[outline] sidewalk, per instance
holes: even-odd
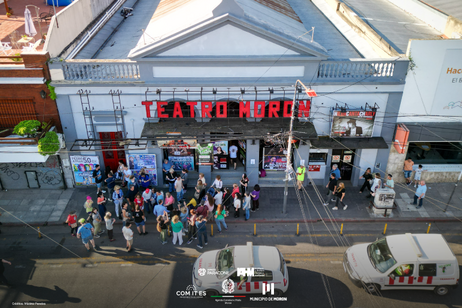
[[[230,217],[226,219],[227,223],[265,223],[288,222],[318,221],[320,219],[335,219],[340,222],[361,222],[382,221],[386,222],[399,221],[423,221],[427,222],[440,221],[460,221],[462,217],[462,188],[457,187],[447,212],[442,212],[454,188],[454,183],[438,183],[436,184],[427,184],[428,190],[422,208],[418,210],[408,203],[413,201],[414,189],[413,185],[404,187],[399,186],[395,187],[397,208],[392,211],[392,215],[387,218],[373,214],[368,206],[371,199],[366,198],[367,193],[359,194],[359,187],[347,187],[344,201],[348,206],[347,210],[332,211],[333,201],[328,207],[324,207],[318,198],[313,187],[309,186],[305,189],[310,197],[300,193],[303,206],[303,210],[293,187],[289,188],[289,193],[286,214],[282,214],[284,188],[261,188],[260,210],[252,213],[249,221],[245,222],[243,212],[239,218]],[[60,224],[65,221],[69,212],[74,209],[80,217],[87,217],[83,205],[88,195],[92,196],[96,205],[96,188],[79,188],[64,190],[20,190],[0,191],[0,211],[3,215],[0,218],[4,225],[22,225],[21,221],[12,216],[13,215],[26,222],[34,225],[53,224]],[[112,202],[108,202],[107,209],[112,212],[115,218],[114,206]],[[321,197],[326,198],[326,188],[318,186],[321,192]],[[147,216],[147,223],[155,223],[152,214]],[[189,189],[186,196],[189,201],[193,193],[193,189]],[[161,188],[166,192],[167,188]],[[309,199],[314,202],[314,206]]]

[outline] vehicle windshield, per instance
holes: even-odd
[[[384,273],[394,265],[397,263],[392,254],[389,248],[385,237],[373,243],[368,246],[368,255],[370,260],[372,264],[379,272]]]
[[[222,278],[226,276],[235,270],[234,263],[234,248],[230,247],[232,248],[226,248],[220,251],[217,258],[217,266],[216,266],[218,273],[218,278]]]

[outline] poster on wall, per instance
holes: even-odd
[[[217,141],[213,142],[213,154],[216,155],[228,155],[228,141]]]
[[[157,186],[157,177],[156,154],[126,154],[126,158],[129,169],[132,170],[133,174],[138,177],[141,169],[145,168],[146,173],[150,175],[151,181],[151,186]]]
[[[194,155],[194,149],[197,145],[196,141],[192,139],[180,139],[178,140],[159,141],[159,147],[167,150],[169,156],[190,156]]]
[[[446,50],[439,77],[433,101],[433,105],[431,114],[436,115],[441,115],[462,116],[462,82],[461,57],[462,49],[449,49]]]
[[[286,156],[287,152],[283,147],[279,146],[273,146],[275,147],[268,148],[264,148],[264,150],[263,169],[268,170],[286,170],[287,161],[287,157]]]
[[[213,165],[214,163],[212,158],[213,150],[213,143],[209,143],[207,144],[199,144],[197,145],[197,149],[199,153],[199,160],[197,164],[202,165]]]
[[[343,112],[339,110],[333,110],[333,119],[331,133],[331,137],[372,137],[373,131],[376,112],[372,111],[365,111],[361,110],[351,111],[347,111]]]
[[[169,156],[168,158],[169,162],[171,162],[175,171],[180,171],[184,169],[190,171],[194,170],[193,169],[194,163],[194,156]]]
[[[70,156],[70,160],[71,164],[74,174],[75,181],[77,186],[95,185],[95,182],[92,176],[96,165],[99,164],[99,160],[97,156]]]

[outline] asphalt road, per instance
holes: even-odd
[[[127,254],[119,225],[115,230],[116,242],[109,243],[106,234],[96,241],[100,248],[97,252],[88,253],[79,239],[70,236],[67,227],[42,227],[42,232],[51,238],[38,239],[36,232],[27,227],[3,227],[0,242],[1,257],[13,262],[12,266],[7,265],[5,276],[17,287],[12,290],[0,285],[0,307],[8,307],[27,302],[54,304],[58,307],[80,306],[85,307],[216,307],[224,306],[245,307],[274,307],[278,306],[305,307],[462,307],[462,291],[453,289],[447,296],[439,296],[430,291],[382,291],[380,295],[371,295],[351,283],[342,266],[342,255],[348,245],[373,241],[382,235],[384,224],[345,224],[342,237],[335,232],[334,225],[318,223],[300,226],[300,236],[295,236],[296,224],[257,225],[257,237],[252,235],[253,225],[229,224],[229,230],[225,233],[209,238],[209,245],[202,250],[196,248],[196,243],[181,246],[161,245],[154,225],[148,225],[149,234],[141,237],[135,234],[135,252]],[[287,298],[287,302],[249,302],[249,297],[225,304],[217,299],[184,299],[176,295],[177,291],[184,291],[191,283],[191,272],[194,261],[204,251],[222,248],[226,245],[243,245],[248,241],[253,241],[254,245],[274,245],[279,248],[288,263],[289,277],[289,289],[283,296]],[[439,223],[431,226],[430,233],[443,233],[462,265],[462,223]],[[425,233],[429,226],[424,223],[407,224],[391,224],[387,226],[387,235],[410,232]]]

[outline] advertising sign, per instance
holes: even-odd
[[[73,169],[75,180],[77,186],[94,185],[96,184],[92,176],[93,174],[93,170],[95,169],[95,165],[99,164],[99,160],[97,156],[70,156],[70,161]]]
[[[179,171],[184,169],[190,171],[194,170],[193,169],[194,163],[194,156],[170,156],[169,155],[168,160],[172,163],[174,170]]]
[[[213,144],[213,151],[214,155],[228,155],[228,141],[215,141]]]
[[[445,54],[438,81],[437,87],[433,101],[433,105],[431,114],[438,115],[443,115],[460,116],[462,113],[462,66],[461,57],[462,49],[448,49]]]
[[[194,155],[193,150],[197,145],[195,140],[191,139],[176,139],[178,140],[159,141],[159,147],[160,147],[167,150],[169,156],[189,156]]]
[[[340,162],[340,155],[333,155],[332,158],[332,162]]]
[[[319,172],[321,168],[321,166],[319,165],[309,165],[308,171],[311,172]]]
[[[331,133],[331,137],[372,137],[373,131],[376,112],[372,111],[365,111],[361,110],[353,111],[347,111],[343,112],[339,110],[333,110],[333,120]]]
[[[263,169],[268,170],[286,170],[287,160],[286,154],[287,154],[286,150],[279,146],[275,146],[275,147],[268,148],[264,148],[264,152]]]
[[[129,169],[132,170],[134,175],[138,176],[141,169],[145,168],[145,172],[150,175],[152,185],[157,187],[157,177],[156,154],[126,154],[126,158],[128,165]]]

